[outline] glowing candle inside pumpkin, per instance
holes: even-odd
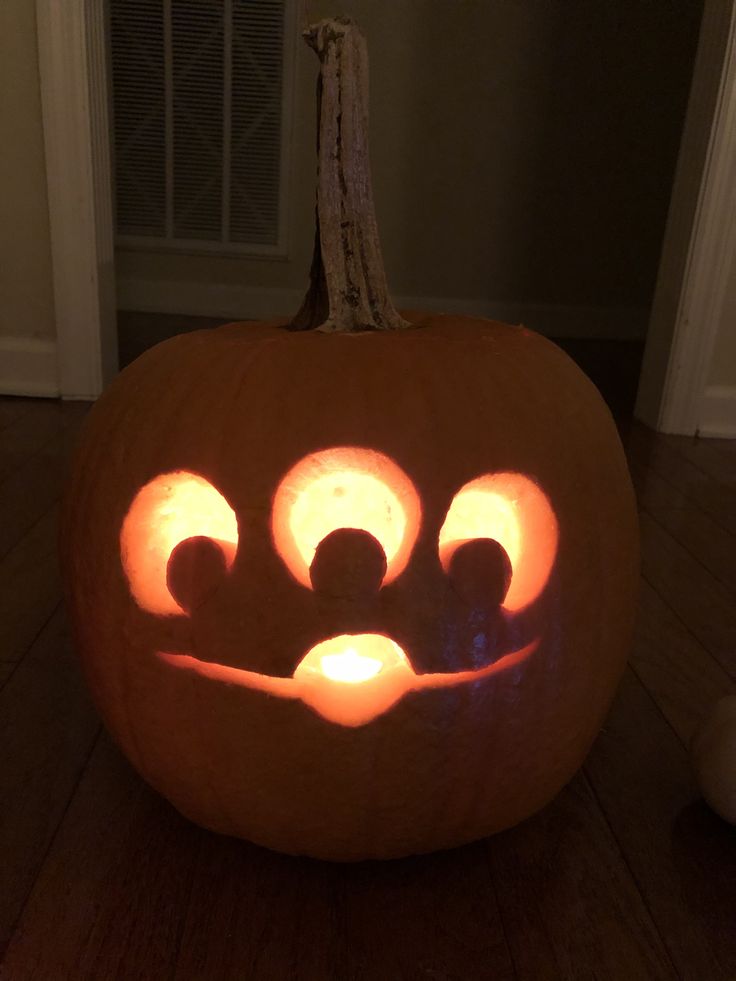
[[[293,678],[298,687],[299,697],[326,719],[348,726],[363,724],[378,715],[400,698],[412,685],[416,677],[406,655],[400,646],[389,637],[377,633],[342,634],[320,642],[310,649],[296,668]]]
[[[318,643],[306,655],[295,672],[295,676],[307,672],[313,677],[321,678],[340,683],[357,684],[375,679],[379,674],[388,672],[398,667],[402,669],[408,666],[407,658],[401,647],[389,638],[380,634],[365,633],[361,634],[343,634]]]
[[[382,661],[375,658],[359,654],[353,647],[348,647],[343,653],[324,655],[321,659],[321,668],[324,675],[331,680],[346,683],[354,684],[366,681],[378,674],[382,667]]]

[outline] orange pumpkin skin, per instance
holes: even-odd
[[[522,328],[471,318],[407,314],[416,329],[358,334],[290,333],[277,324],[244,324],[179,336],[147,352],[120,375],[91,411],[65,501],[62,542],[65,579],[76,641],[94,697],[111,733],[143,777],[195,823],[285,852],[335,860],[395,857],[458,845],[510,827],[545,805],[579,767],[603,721],[626,660],[633,624],[638,558],[636,510],[630,480],[614,424],[597,391],[566,355],[550,342]],[[411,691],[367,724],[348,726],[329,721],[304,702],[177,668],[155,654],[171,650],[268,676],[290,677],[297,661],[316,641],[340,634],[344,610],[293,579],[275,548],[271,528],[272,499],[283,476],[307,454],[333,446],[365,447],[387,455],[409,476],[420,498],[423,516],[405,571],[378,592],[361,614],[377,632],[403,631],[399,641],[417,672],[455,669],[443,660],[446,576],[438,560],[438,535],[453,496],[461,486],[484,473],[515,472],[529,476],[545,493],[556,515],[559,538],[552,574],[533,608],[538,644],[528,657],[461,684]],[[201,474],[225,497],[238,517],[239,545],[233,567],[200,609],[197,630],[187,616],[161,616],[142,611],[132,598],[121,560],[120,530],[136,492],[152,478],[177,469]]]

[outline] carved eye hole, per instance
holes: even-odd
[[[500,544],[508,557],[511,568],[511,580],[503,604],[504,608],[512,612],[522,609],[538,597],[546,584],[556,557],[558,537],[558,526],[554,512],[545,494],[530,478],[518,473],[500,473],[482,476],[464,485],[454,497],[439,535],[440,560],[446,572],[450,571],[453,555],[460,545],[475,539],[489,539]]]
[[[416,490],[406,474],[388,457],[375,451],[351,447],[337,447],[311,454],[300,461],[285,475],[277,490],[273,507],[272,532],[275,546],[290,572],[303,585],[311,589],[310,570],[317,548],[326,537],[338,529],[354,529],[369,533],[382,547],[386,561],[385,584],[395,579],[405,568],[418,533],[421,510]]]
[[[138,491],[123,521],[120,538],[122,564],[134,599],[140,607],[150,612],[163,615],[179,615],[185,610],[171,592],[167,572],[172,552],[190,551],[190,556],[196,550],[176,549],[189,539],[210,539],[221,551],[225,567],[229,569],[233,563],[238,542],[238,531],[235,513],[220,492],[203,477],[186,470],[158,475]],[[198,551],[201,557],[206,551],[200,547]]]

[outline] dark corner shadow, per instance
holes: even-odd
[[[681,882],[681,900],[702,931],[710,940],[713,953],[724,969],[724,977],[736,977],[736,921],[734,911],[734,898],[736,894],[736,829],[714,813],[701,798],[684,807],[676,818],[672,830],[672,849],[673,861]]]

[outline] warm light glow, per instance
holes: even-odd
[[[232,564],[238,541],[237,521],[234,511],[216,488],[200,475],[185,471],[178,471],[159,475],[141,488],[135,497],[123,522],[120,539],[122,563],[134,598],[140,607],[157,614],[174,615],[184,611],[169,593],[166,577],[168,560],[175,546],[189,537],[206,536],[220,544],[228,569]]]
[[[230,666],[199,660],[190,655],[159,652],[158,659],[179,670],[188,671],[209,680],[262,692],[279,698],[300,700],[329,722],[349,727],[356,727],[369,723],[389,709],[405,695],[413,691],[447,688],[480,681],[523,664],[538,647],[538,639],[503,656],[493,663],[481,669],[416,675],[405,653],[397,643],[382,634],[341,635],[318,643],[304,657],[297,667],[292,678],[274,677]],[[325,664],[347,663],[346,656],[354,663],[379,665],[363,678],[333,677],[325,668]]]
[[[512,566],[512,579],[504,604],[507,610],[514,612],[531,603],[544,588],[552,568],[557,550],[558,530],[556,518],[546,496],[530,478],[518,473],[501,473],[482,476],[466,484],[454,497],[439,536],[440,557],[444,568],[448,571],[453,551],[468,539],[488,538],[497,540],[506,550]]]
[[[514,503],[498,493],[471,484],[459,492],[454,499],[440,533],[440,547],[447,543],[479,538],[491,538],[502,544],[508,555],[513,568],[518,562],[520,550],[521,530]]]
[[[409,478],[387,456],[370,450],[344,447],[326,450],[306,456],[283,478],[275,496],[272,528],[275,545],[294,577],[305,586],[311,587],[309,569],[319,544],[332,531],[342,528],[358,529],[368,532],[379,541],[385,553],[387,564],[386,582],[393,580],[405,567],[418,532],[421,511],[417,494]]]
[[[417,680],[402,648],[389,638],[380,634],[365,634],[340,635],[318,643],[305,655],[294,673],[294,680],[299,686],[299,697],[326,719],[343,725],[354,726],[364,724],[383,712],[398,700]]]
[[[381,671],[382,662],[378,659],[361,655],[352,647],[348,647],[343,653],[324,655],[321,659],[321,669],[324,675],[331,680],[352,684],[361,683],[373,677]]]
[[[381,542],[388,562],[395,556],[401,544],[406,524],[406,518],[397,497],[388,486],[371,474],[348,470],[338,470],[314,479],[297,496],[289,515],[289,526],[305,564],[309,567],[319,542],[335,528],[358,528],[369,532]]]

